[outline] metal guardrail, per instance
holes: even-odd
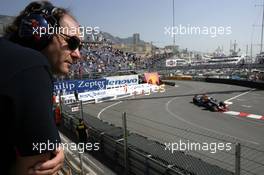
[[[63,175],[82,175],[81,170],[74,165],[69,159],[67,155],[65,157],[64,166],[63,166],[61,171]]]

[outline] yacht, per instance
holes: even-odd
[[[244,56],[218,56],[214,57],[210,57],[212,58],[208,60],[208,64],[240,64],[241,62],[241,65],[244,61]]]
[[[166,67],[171,67],[180,66],[184,66],[188,65],[188,63],[185,59],[177,58],[169,58],[171,59],[167,59],[166,62]]]

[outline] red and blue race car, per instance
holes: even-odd
[[[223,102],[219,102],[215,99],[209,96],[204,94],[205,95],[195,95],[193,98],[193,103],[197,105],[197,106],[201,106],[204,107],[209,110],[213,112],[223,112],[228,111],[228,109],[227,105]]]

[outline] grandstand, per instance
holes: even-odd
[[[85,77],[94,78],[94,74],[106,74],[118,72],[133,71],[143,69],[148,67],[148,63],[143,59],[141,57],[137,57],[135,54],[126,52],[113,48],[111,44],[110,44],[105,41],[101,42],[84,42],[84,48],[82,51],[82,55],[83,59],[79,62],[75,64],[71,68],[71,72],[68,78],[72,79],[73,78],[83,78],[84,74]]]

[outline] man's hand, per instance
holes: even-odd
[[[63,165],[64,161],[64,154],[63,149],[59,149],[53,152],[54,156],[51,160],[47,160],[47,161],[36,164],[34,167],[29,169],[29,174],[40,175],[53,175],[57,174],[59,170],[60,170]]]

